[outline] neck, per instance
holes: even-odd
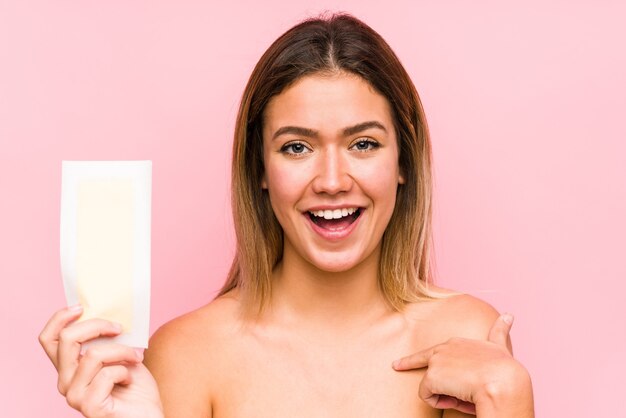
[[[324,327],[334,326],[338,328],[352,327],[358,323],[371,321],[389,311],[389,309],[379,288],[378,281],[378,267],[380,248],[378,248],[362,262],[347,271],[335,272],[322,271],[292,251],[286,248],[281,262],[274,271],[272,291],[272,311],[283,318],[291,318],[301,325],[308,324],[314,326],[318,324]]]

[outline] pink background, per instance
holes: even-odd
[[[436,172],[436,245],[439,284],[474,294],[517,316],[513,332],[516,354],[534,377],[538,417],[618,416],[626,409],[623,378],[626,373],[625,241],[626,231],[626,86],[625,7],[617,1],[527,1],[523,2],[451,1],[429,2],[407,1],[243,1],[217,6],[198,1],[6,1],[0,3],[0,415],[10,417],[76,417],[57,393],[54,371],[37,342],[37,335],[52,312],[65,305],[59,269],[59,211],[61,159],[153,159],[153,331],[164,322],[211,299],[223,280],[233,252],[228,185],[231,136],[239,98],[253,65],[270,42],[298,20],[324,10],[346,10],[365,20],[388,40],[410,72],[424,102],[432,132]]]

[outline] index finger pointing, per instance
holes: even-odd
[[[430,347],[430,348],[423,350],[408,356],[406,356],[393,362],[392,367],[397,371],[403,371],[423,368],[428,366],[428,364],[434,352],[434,347]]]

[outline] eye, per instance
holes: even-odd
[[[312,151],[303,143],[299,142],[292,142],[282,146],[280,150],[283,153],[293,155],[298,155],[307,153]]]
[[[357,150],[358,151],[364,152],[371,151],[380,147],[380,144],[374,140],[368,138],[364,138],[359,140],[353,144],[351,148],[353,148]]]

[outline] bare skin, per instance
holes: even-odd
[[[145,362],[158,382],[166,416],[247,417],[353,417],[464,417],[471,416],[451,410],[434,409],[417,396],[425,370],[400,373],[392,369],[391,362],[409,353],[414,353],[457,337],[485,340],[498,314],[490,306],[470,296],[462,295],[409,305],[404,313],[374,312],[355,332],[353,326],[337,318],[331,323],[299,322],[293,317],[266,315],[255,324],[247,324],[238,317],[239,304],[236,293],[232,293],[161,328],[152,339]],[[346,335],[346,328],[354,331]]]

